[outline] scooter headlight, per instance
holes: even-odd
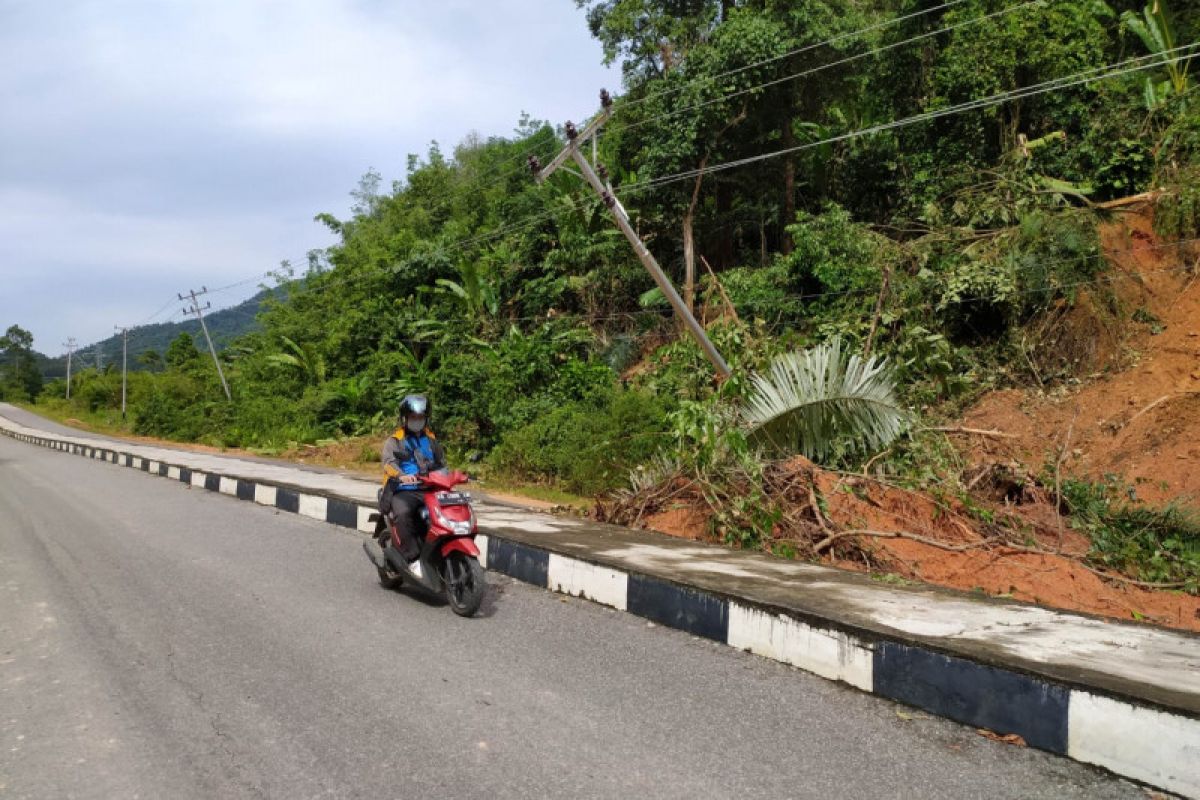
[[[438,523],[443,527],[451,531],[456,535],[468,535],[473,531],[475,523],[475,517],[473,509],[469,509],[469,516],[468,520],[450,520],[442,513],[440,509],[435,508],[434,512]]]

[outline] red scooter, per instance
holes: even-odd
[[[376,523],[375,536],[363,542],[364,551],[377,569],[381,584],[386,588],[395,589],[406,583],[419,587],[433,594],[445,597],[455,614],[469,617],[478,611],[486,590],[484,571],[478,560],[480,552],[474,541],[478,528],[469,493],[455,491],[455,487],[468,481],[468,475],[455,471],[422,476],[418,487],[424,494],[425,507],[418,513],[418,522],[413,533],[420,545],[419,557],[411,565],[401,554],[401,543],[395,523],[390,514],[372,514],[369,519]]]

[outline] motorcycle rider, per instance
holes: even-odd
[[[404,397],[399,408],[399,426],[385,442],[382,451],[382,462],[385,475],[383,490],[380,497],[380,511],[386,514],[391,512],[401,544],[400,554],[411,563],[419,556],[420,545],[415,536],[416,515],[424,503],[424,492],[419,489],[420,478],[432,472],[445,470],[444,450],[429,427],[431,404],[426,396],[413,394]]]

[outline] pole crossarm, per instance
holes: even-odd
[[[605,106],[598,115],[594,117],[582,131],[578,131],[573,137],[570,132],[575,128],[569,121],[566,125],[569,140],[568,145],[534,176],[538,184],[543,182],[569,159],[580,143],[584,142],[593,137],[611,116],[611,106]]]

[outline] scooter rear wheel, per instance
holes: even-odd
[[[476,559],[459,552],[453,552],[447,558],[444,565],[444,576],[447,598],[453,612],[459,616],[470,617],[478,611],[486,591],[486,582],[483,568]]]

